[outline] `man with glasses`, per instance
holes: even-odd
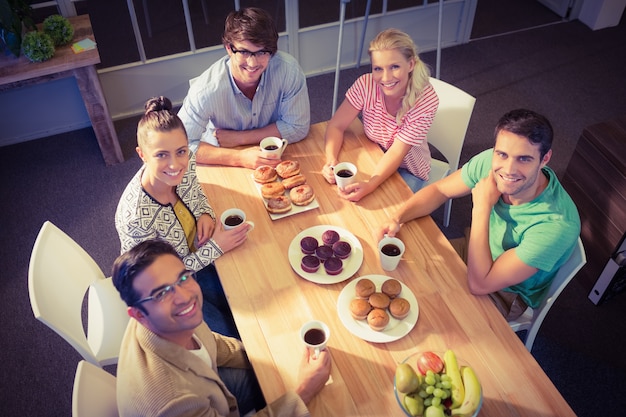
[[[261,151],[258,145],[262,138],[273,136],[284,138],[290,143],[298,142],[307,135],[310,123],[310,107],[306,78],[297,61],[287,53],[278,50],[278,34],[271,16],[261,8],[246,8],[230,13],[226,20],[223,36],[223,43],[228,55],[219,60],[193,81],[178,116],[182,119],[189,137],[190,147],[196,154],[197,163],[255,168],[261,165],[276,166],[281,160]],[[241,150],[232,148],[255,144]]]
[[[237,416],[260,410],[255,414],[263,416],[308,416],[306,405],[323,387],[329,376],[331,363],[329,353],[323,350],[317,359],[310,356],[304,347],[296,392],[289,392],[266,407],[265,402],[240,340],[213,333],[203,320],[202,308],[203,296],[192,271],[187,270],[172,246],[163,240],[148,240],[139,244],[117,258],[113,267],[113,282],[128,307],[130,319],[122,344],[117,369],[117,399],[120,416]]]

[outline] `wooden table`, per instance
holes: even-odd
[[[251,170],[231,167],[199,166],[197,171],[209,200],[218,213],[230,207],[240,207],[256,225],[245,244],[219,258],[216,265],[241,335],[267,401],[271,402],[295,385],[302,348],[298,332],[300,325],[311,319],[321,319],[332,329],[329,345],[333,363],[332,380],[312,402],[309,407],[313,416],[403,416],[392,391],[396,364],[417,351],[453,349],[459,357],[473,366],[483,385],[484,403],[480,416],[574,416],[573,411],[486,296],[478,297],[470,295],[466,284],[466,267],[430,217],[407,223],[398,235],[408,247],[399,267],[393,272],[384,272],[379,263],[373,231],[412,194],[397,173],[372,194],[356,204],[337,197],[335,186],[327,185],[322,175],[325,122],[312,126],[307,139],[286,148],[283,159],[299,160],[304,175],[315,190],[320,208],[274,221],[268,216],[251,176]],[[394,342],[383,344],[367,342],[353,335],[342,324],[337,313],[337,298],[344,285],[357,277],[371,274],[383,274],[399,279],[412,290],[419,303],[419,317],[416,325],[408,335]],[[290,242],[300,231],[316,225],[333,225],[347,229],[357,236],[363,246],[364,262],[353,278],[338,284],[322,285],[309,282],[295,273],[288,262],[287,253]],[[370,175],[381,155],[380,149],[366,138],[359,122],[355,122],[348,133],[339,159],[357,164],[359,175]]]
[[[0,55],[0,92],[15,88],[31,85],[68,77],[75,77],[105,162],[109,166],[123,161],[124,159],[95,67],[101,61],[97,48],[77,54],[71,50],[70,45],[78,41],[88,38],[95,41],[88,14],[69,18],[75,32],[73,40],[67,45],[56,48],[55,54],[50,60],[39,63],[33,63],[22,55],[18,58],[12,56]]]

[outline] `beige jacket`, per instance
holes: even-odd
[[[238,368],[246,368],[250,366],[241,341],[211,332],[208,326],[204,323],[197,328],[195,334],[205,346],[212,360],[212,367],[187,350],[156,335],[132,318],[128,325],[121,348],[117,371],[117,398],[120,417],[181,416],[221,416],[236,417],[240,415],[235,398],[221,381],[217,373],[217,367],[224,366]],[[294,392],[288,392],[255,415],[273,417],[309,416],[309,412],[300,397]]]

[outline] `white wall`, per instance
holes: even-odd
[[[99,71],[99,76],[113,120],[142,113],[145,99],[155,95],[165,95],[177,104],[181,103],[188,89],[188,80],[198,75],[225,53],[222,47],[211,47],[192,53],[187,53],[148,62],[144,64],[136,64]],[[88,117],[74,79],[67,79],[0,93],[0,146],[38,138],[90,126]],[[376,33],[387,27],[396,27],[409,33],[423,52],[436,49],[439,5],[435,3],[428,6],[369,16],[362,64],[368,64],[366,46]],[[336,64],[339,22],[300,30],[295,36],[297,51],[293,51],[308,77],[334,71]],[[469,38],[477,0],[449,0],[444,2],[442,41],[443,47],[466,43]],[[341,67],[353,67],[356,63],[363,22],[363,18],[347,21],[344,25],[341,63]],[[289,38],[282,35],[279,44],[281,50],[289,51]]]

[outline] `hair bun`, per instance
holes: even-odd
[[[148,100],[145,104],[145,114],[152,112],[161,111],[165,110],[170,111],[172,110],[172,104],[170,100],[166,97],[162,96],[157,96],[159,97],[154,97]]]

